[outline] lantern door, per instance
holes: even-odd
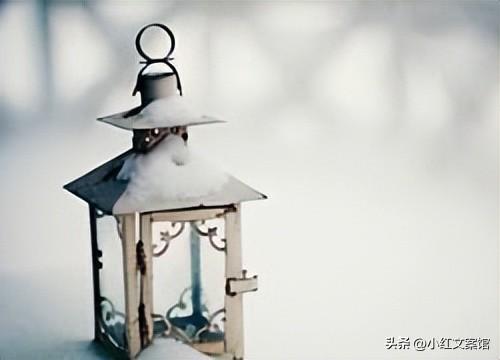
[[[146,271],[141,277],[141,298],[144,302],[146,331],[145,341],[149,342],[158,337],[176,338],[202,352],[212,355],[229,353],[237,358],[243,355],[242,311],[241,296],[236,283],[242,277],[239,217],[239,207],[223,208],[168,212],[158,212],[141,215],[141,239],[145,257]]]

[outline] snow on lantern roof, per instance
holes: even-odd
[[[199,125],[204,124],[223,123],[224,121],[198,113],[192,109],[185,97],[179,95],[174,93],[169,96],[164,97],[154,100],[144,107],[137,107],[131,110],[96,119],[120,128],[129,130],[138,129],[148,129]]]
[[[85,201],[108,214],[119,214],[210,207],[227,206],[247,201],[265,199],[265,195],[253,189],[232,176],[213,168],[209,163],[191,153],[183,153],[183,144],[179,137],[171,135],[170,139],[166,139],[152,151],[146,154],[139,154],[131,150],[124,153],[100,166],[83,176],[67,184],[64,188]]]

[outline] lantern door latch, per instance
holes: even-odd
[[[235,296],[242,293],[257,291],[258,287],[258,279],[257,274],[251,277],[247,277],[247,271],[243,269],[242,273],[242,277],[238,278],[235,277],[227,278],[226,283],[226,294],[230,296]]]

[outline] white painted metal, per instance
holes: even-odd
[[[182,211],[168,212],[155,212],[150,215],[153,222],[154,221],[184,222],[191,221],[205,220],[224,216],[225,208],[218,208],[216,209],[203,209]]]
[[[242,359],[244,355],[243,311],[242,302],[242,294],[238,294],[231,296],[226,294],[225,299],[225,316],[226,320],[225,325],[225,351],[234,355],[235,359]],[[240,278],[242,274],[241,232],[241,220],[240,205],[237,205],[235,211],[227,212],[225,217],[226,221],[225,225],[226,249],[226,279],[233,278]]]
[[[136,214],[128,214],[118,217],[120,223],[119,228],[122,241],[123,253],[124,279],[125,289],[125,313],[126,333],[128,345],[129,358],[134,358],[141,351],[139,328],[138,307],[139,303],[138,288],[136,248]]]
[[[228,289],[230,293],[234,293],[239,294],[247,292],[256,291],[258,288],[258,280],[257,276],[256,276],[249,278],[245,278],[231,279],[229,282],[229,287]]]

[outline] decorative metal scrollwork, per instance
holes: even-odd
[[[111,325],[117,322],[121,322],[125,323],[125,315],[123,312],[117,311],[113,303],[107,298],[101,296],[100,306],[101,310],[101,317],[105,325]]]
[[[194,341],[193,334],[190,334],[189,331],[185,331],[182,329],[173,325],[171,321],[176,319],[178,314],[174,315],[178,310],[183,311],[188,310],[188,305],[189,303],[188,298],[191,293],[191,288],[189,287],[183,290],[179,298],[178,302],[169,308],[165,316],[157,314],[154,314],[153,317],[158,319],[162,322],[165,329],[162,333],[163,336],[168,337],[172,337],[186,343],[191,343]]]
[[[195,336],[195,339],[199,340],[201,335],[205,332],[207,331],[212,332],[219,333],[223,332],[223,327],[222,323],[226,321],[225,314],[225,308],[221,308],[209,316],[208,320],[208,324],[197,332]]]
[[[161,324],[162,330],[159,332],[155,332],[155,335],[160,335],[166,337],[170,335],[172,330],[172,326],[168,320],[164,315],[158,314],[153,313],[152,316],[154,322],[156,323],[160,322]]]
[[[211,227],[207,226],[207,230],[205,231],[199,226],[201,225],[205,225],[205,221],[203,220],[200,225],[197,225],[195,221],[191,223],[193,227],[197,234],[203,237],[208,237],[208,239],[211,245],[215,250],[220,251],[225,251],[226,247],[226,239],[222,238],[220,238],[217,233],[217,227]],[[223,245],[218,245],[214,240],[219,237],[222,244]]]
[[[159,333],[155,333],[156,336],[169,337],[174,338],[183,342],[188,343],[192,343],[192,339],[182,330],[173,326],[167,317],[160,314],[151,314],[156,324],[160,324],[163,330]]]
[[[105,297],[100,297],[100,308],[101,312],[99,318],[99,322],[102,332],[106,337],[115,347],[119,348],[124,349],[126,345],[125,324],[125,315],[123,312],[117,311],[114,305],[109,299]]]
[[[173,222],[172,224],[171,222],[172,228],[179,224],[179,229],[177,230],[171,235],[169,231],[160,232],[160,236],[161,236],[160,240],[163,244],[163,245],[160,250],[156,251],[154,250],[160,246],[157,244],[153,244],[153,255],[154,257],[158,257],[164,254],[168,249],[171,241],[179,236],[183,231],[185,227],[185,223],[183,222],[177,223],[179,222]]]
[[[187,287],[182,291],[180,296],[178,302],[168,309],[166,316],[167,319],[171,319],[173,316],[174,311],[178,309],[181,310],[186,310],[188,306],[188,302],[187,298],[191,291],[191,287]]]
[[[189,305],[189,299],[191,295],[191,288],[189,287],[183,290],[179,298],[178,302],[169,308],[165,316],[154,314],[153,317],[164,323],[164,327],[166,330],[162,332],[162,336],[172,337],[189,344],[207,341],[207,334],[217,334],[217,340],[223,335],[223,323],[225,320],[225,309],[222,308],[211,314],[204,304],[201,313],[191,313]]]

